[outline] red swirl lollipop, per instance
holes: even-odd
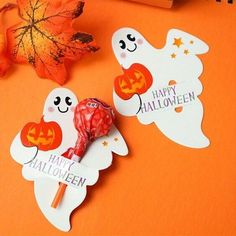
[[[108,134],[112,126],[115,116],[112,108],[103,102],[97,99],[93,98],[89,98],[81,101],[76,107],[74,117],[74,125],[78,132],[78,138],[76,144],[74,148],[70,148],[64,155],[68,158],[73,159],[79,161],[81,160],[86,150],[88,144],[95,140],[97,138],[104,136]],[[61,183],[59,188],[53,201],[51,207],[56,208],[60,202],[64,194],[67,184]]]

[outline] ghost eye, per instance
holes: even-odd
[[[126,46],[125,42],[122,40],[119,41],[120,47],[121,49],[125,49],[126,47]]]
[[[54,101],[54,103],[56,106],[59,105],[59,104],[61,100],[62,99],[58,96],[57,96]]]
[[[66,104],[69,106],[71,106],[72,102],[70,97],[66,97],[65,100]]]
[[[131,35],[133,34],[128,34],[127,36],[128,40],[133,41],[131,42],[135,41],[136,38],[133,36]]]

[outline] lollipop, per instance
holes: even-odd
[[[76,107],[74,117],[74,125],[78,132],[78,138],[76,144],[74,148],[69,148],[67,152],[63,155],[66,157],[75,161],[80,162],[86,151],[88,144],[92,142],[97,138],[107,135],[109,132],[113,123],[115,117],[112,108],[103,102],[97,99],[93,98],[89,98],[81,101]],[[67,184],[61,183],[59,187],[55,197],[51,205],[54,209],[58,206],[64,194]]]

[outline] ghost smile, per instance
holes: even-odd
[[[66,110],[64,110],[64,111],[59,108],[61,107],[58,107],[58,111],[62,113],[66,113],[69,109],[67,106]]]
[[[135,44],[135,48],[132,50],[128,48],[126,49],[130,52],[134,52],[137,48],[137,44],[135,42],[134,46]]]

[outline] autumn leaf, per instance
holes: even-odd
[[[53,80],[62,85],[67,80],[68,74],[67,72],[70,62],[81,58],[81,56],[90,52],[94,52],[98,49],[92,35],[86,33],[78,32],[73,28],[73,20],[77,18],[82,14],[85,2],[77,0],[52,0],[18,0],[19,14],[23,21],[7,30],[8,46],[8,51],[12,60],[17,63],[29,63],[34,67],[39,77]]]
[[[0,31],[0,77],[3,77],[6,73],[10,66],[10,64],[8,58],[6,57],[5,48],[5,43],[4,36]]]
[[[6,47],[5,35],[3,31],[2,13],[4,13],[4,12],[12,9],[17,6],[14,4],[5,4],[4,6],[0,8],[0,78],[4,76],[8,70],[10,66],[10,62],[7,56]]]

